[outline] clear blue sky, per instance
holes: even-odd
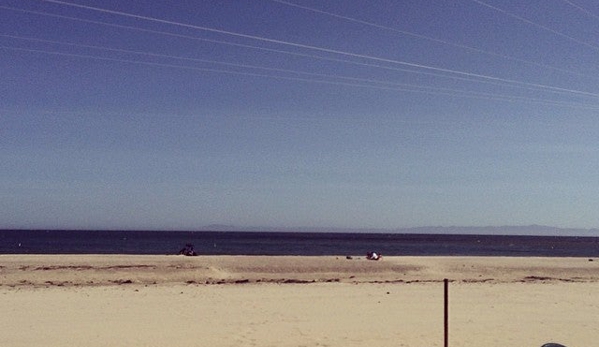
[[[428,1],[350,0],[231,1],[68,0],[62,1],[0,0],[0,228],[183,229],[194,229],[213,224],[244,226],[387,228],[424,226],[545,225],[585,228],[599,228],[599,2],[589,0],[472,0]]]

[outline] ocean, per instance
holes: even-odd
[[[390,256],[497,256],[530,257],[534,256],[553,257],[599,257],[599,237],[468,235],[427,234],[323,233],[305,232],[255,232],[153,231],[15,230],[0,230],[0,254],[176,254],[187,244],[193,244],[195,251],[200,255],[302,255],[307,256],[326,255],[347,256],[363,255],[370,251]]]

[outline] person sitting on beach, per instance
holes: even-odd
[[[192,256],[197,256],[197,254],[194,249],[192,244],[186,244],[184,248],[179,251],[179,255]]]
[[[375,252],[368,252],[366,256],[367,259],[370,260],[380,260],[382,257],[382,255],[378,254]]]

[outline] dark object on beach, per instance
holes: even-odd
[[[566,347],[566,346],[556,343],[547,343],[541,346],[542,347]]]
[[[366,258],[369,260],[380,260],[382,257],[383,256],[375,252],[369,252],[366,254]]]
[[[354,258],[351,256],[346,256],[346,259],[351,260]]]
[[[191,256],[197,256],[197,254],[194,249],[192,244],[189,244],[189,243],[185,245],[185,247],[180,250],[178,254],[180,255]]]

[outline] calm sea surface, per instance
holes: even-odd
[[[196,251],[202,255],[362,255],[369,251],[375,251],[388,256],[520,256],[582,257],[599,257],[599,238],[593,237],[515,236],[466,235],[408,234],[322,233],[274,232],[209,232],[155,231],[86,231],[0,230],[0,254],[175,254],[188,243],[193,244]]]

